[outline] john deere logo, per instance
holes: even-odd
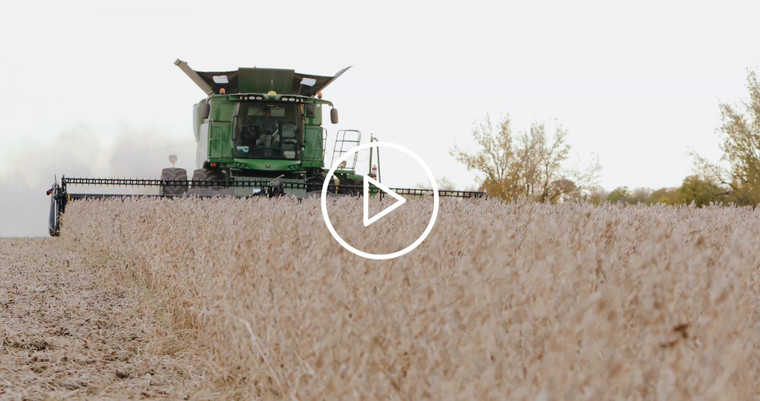
[[[266,168],[270,168],[271,166],[271,164],[270,163],[266,163]]]

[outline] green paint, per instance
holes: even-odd
[[[292,95],[299,92],[300,79],[293,70],[252,68],[239,68],[235,82],[238,92],[223,94],[212,94],[195,105],[193,111],[193,131],[201,153],[197,161],[210,168],[225,169],[228,178],[235,179],[271,178],[280,175],[285,179],[302,182],[306,179],[320,177],[325,166],[324,157],[325,151],[322,106],[331,103],[316,97]],[[278,93],[273,99],[268,95],[270,89]],[[355,173],[347,170],[342,176]]]
[[[309,167],[322,168],[324,165],[324,157],[323,150],[325,145],[323,142],[323,130],[320,126],[307,125],[305,128],[304,139],[305,147],[303,151],[303,159],[304,167]]]
[[[209,158],[214,159],[230,158],[233,157],[233,149],[231,137],[232,135],[232,127],[231,123],[225,122],[213,122],[210,124],[209,135]]]
[[[298,171],[302,169],[300,161],[294,161],[270,159],[248,159],[234,158],[234,165],[236,169],[245,170],[272,171]]]
[[[292,87],[295,74],[294,70],[271,69],[261,68],[240,68],[238,74],[238,79],[239,91],[242,93],[266,93],[272,90],[278,93],[287,93]]]

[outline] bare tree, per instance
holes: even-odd
[[[694,154],[699,174],[709,181],[719,184],[725,189],[720,195],[729,195],[731,200],[739,204],[748,204],[755,205],[760,203],[760,82],[755,71],[749,71],[747,78],[747,85],[750,96],[750,103],[742,102],[741,108],[728,104],[720,104],[722,124],[718,131],[721,135],[722,139],[721,149],[723,153],[722,160],[728,166],[722,166],[716,163],[712,163],[701,156]]]
[[[579,192],[580,188],[577,178],[586,179],[581,175],[573,175],[569,170],[563,170],[562,165],[567,159],[570,147],[565,142],[567,131],[561,127],[556,129],[553,138],[548,139],[544,123],[534,123],[528,131],[515,135],[512,130],[510,118],[506,116],[495,125],[488,116],[473,129],[473,136],[480,148],[476,153],[468,153],[455,146],[450,153],[469,169],[482,172],[485,176],[481,187],[491,196],[512,200],[524,198],[533,200],[555,202],[581,196],[571,195]]]

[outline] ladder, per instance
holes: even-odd
[[[357,130],[342,129],[337,132],[332,155],[331,167],[346,153],[353,148],[360,145],[361,139],[361,132]],[[355,170],[358,158],[358,152],[353,154],[353,157],[349,157],[349,159],[345,161],[345,165],[341,164],[338,168],[338,170],[349,170],[353,171]]]

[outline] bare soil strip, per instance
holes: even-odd
[[[136,290],[119,281],[114,274],[94,271],[88,266],[87,256],[69,248],[59,239],[0,239],[0,399],[22,400],[83,398],[88,399],[143,399],[147,398],[190,399],[201,373],[200,364],[186,353],[177,352],[176,345],[159,344],[161,327],[156,318],[139,305]]]

